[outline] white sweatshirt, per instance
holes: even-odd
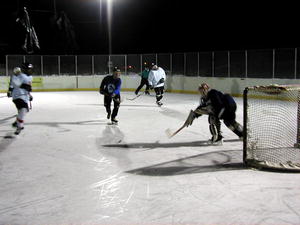
[[[28,103],[29,101],[29,92],[26,90],[19,87],[24,83],[25,84],[31,85],[32,81],[32,76],[28,76],[22,73],[18,75],[13,75],[12,77],[11,84],[13,87],[12,96],[13,100],[18,99],[22,99],[24,102]]]
[[[166,75],[164,70],[160,67],[159,66],[157,70],[151,70],[149,74],[148,79],[149,85],[153,86],[154,88],[156,87],[160,87],[164,86],[164,81],[163,83],[159,83],[159,81],[161,78],[165,78],[163,79],[166,80]]]

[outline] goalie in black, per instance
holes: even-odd
[[[199,106],[193,111],[192,116],[188,117],[187,126],[190,126],[193,122],[194,119],[204,114],[208,114],[208,118],[210,133],[212,134],[211,143],[222,143],[223,136],[221,134],[221,124],[220,120],[223,120],[224,124],[231,130],[240,138],[244,137],[243,136],[243,128],[236,120],[236,112],[237,106],[234,100],[229,94],[225,94],[215,89],[211,89],[207,83],[203,83],[199,86],[198,90],[201,95],[201,102]]]

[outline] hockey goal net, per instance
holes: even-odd
[[[300,171],[300,116],[300,85],[270,85],[266,86],[261,86],[247,87],[244,91],[244,146],[243,161],[249,166],[260,168],[268,168]]]

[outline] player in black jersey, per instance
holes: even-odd
[[[120,92],[121,86],[121,82],[122,84],[120,77],[121,72],[119,68],[115,67],[113,70],[113,74],[111,75],[106,76],[102,81],[99,90],[100,94],[104,95],[104,105],[106,109],[107,115],[107,119],[111,119],[112,124],[116,124],[119,122],[116,118],[119,108],[121,100]],[[111,104],[112,100],[114,103],[114,107],[112,113],[111,110]]]

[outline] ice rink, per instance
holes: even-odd
[[[195,120],[192,126],[184,129],[170,140],[164,132],[169,127],[173,132],[182,125],[190,110],[196,108],[199,102],[199,96],[195,95],[166,93],[163,100],[164,105],[160,108],[156,105],[154,96],[142,96],[132,101],[127,99],[135,96],[130,92],[122,92],[123,101],[118,114],[119,126],[108,125],[102,96],[96,92],[33,92],[32,109],[25,119],[25,128],[19,136],[15,136],[11,124],[14,120],[16,110],[11,98],[1,97],[0,126],[0,224],[21,225],[68,225],[104,224],[125,225],[165,225],[176,224],[253,225],[257,224],[270,225],[300,224],[300,173],[261,171],[244,167],[242,161],[242,142],[222,123],[224,142],[222,146],[211,146],[206,143],[210,136],[206,115]],[[243,111],[242,98],[235,98],[238,104],[237,121],[243,123]]]

